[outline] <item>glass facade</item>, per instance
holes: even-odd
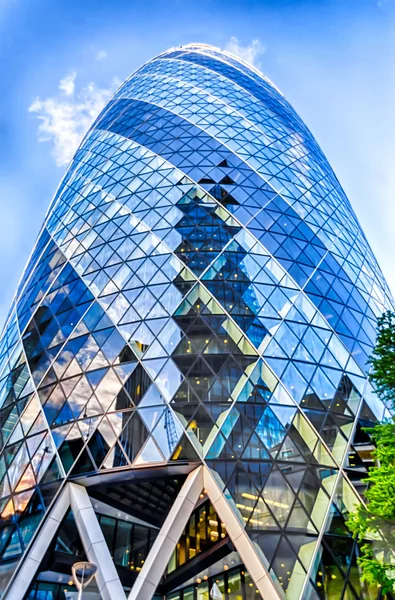
[[[171,573],[184,564],[198,556],[210,548],[215,546],[219,541],[227,536],[226,528],[219,518],[209,500],[207,500],[196,508],[191,515],[167,567],[167,574]]]
[[[263,554],[272,577],[277,580],[287,598],[370,599],[376,596],[360,582],[356,560],[358,550],[344,526],[344,519],[362,492],[369,444],[360,428],[389,414],[368,382],[366,360],[374,343],[376,318],[393,304],[388,287],[345,194],[313,136],[276,87],[260,73],[232,55],[202,44],[168,50],[142,66],[121,86],[84,137],[56,193],[16,293],[0,342],[0,584],[4,591],[43,517],[66,481],[101,473],[204,462],[213,472],[247,532]],[[139,510],[167,512],[163,494],[146,494]],[[197,535],[191,527],[182,551],[197,551]],[[235,591],[227,592],[229,598],[250,598]],[[112,548],[121,557],[123,549]]]
[[[225,571],[215,576],[197,582],[189,586],[180,589],[166,596],[164,600],[209,600],[217,597],[213,595],[213,590],[221,592],[223,600],[255,600],[260,597],[258,592],[248,572],[242,566],[235,569]]]

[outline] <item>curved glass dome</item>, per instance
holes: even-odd
[[[34,534],[35,526],[67,479],[146,466],[203,463],[213,471],[239,519],[263,553],[271,572],[290,598],[301,598],[308,586],[322,597],[319,557],[332,556],[334,535],[357,497],[364,466],[352,444],[361,420],[372,422],[383,417],[385,408],[373,393],[366,377],[366,360],[374,342],[376,317],[391,304],[389,290],[347,198],[314,137],[271,81],[233,55],[203,44],[170,49],[142,66],[117,91],[84,138],[59,187],[17,291],[1,342],[1,520],[8,541],[0,547],[4,561],[21,555]],[[347,580],[347,566],[338,565],[336,574],[340,592],[363,598],[358,581]],[[348,539],[346,565],[355,560],[355,545]]]

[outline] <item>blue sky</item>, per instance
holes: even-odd
[[[0,64],[2,87],[0,98],[0,323],[4,321],[15,289],[38,232],[48,205],[65,170],[65,164],[93,115],[108,98],[115,86],[145,61],[170,47],[192,42],[203,42],[238,52],[258,66],[281,90],[313,132],[347,193],[394,294],[395,290],[395,89],[395,0],[149,0],[0,0]]]

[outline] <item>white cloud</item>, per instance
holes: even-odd
[[[258,59],[265,51],[265,47],[261,43],[259,39],[252,40],[249,45],[243,46],[235,36],[232,36],[225,46],[225,50],[229,51],[255,67],[260,68],[260,63]]]
[[[76,72],[72,72],[71,74],[67,75],[64,79],[60,80],[59,86],[58,86],[61,91],[67,96],[71,96],[74,93],[75,87]]]
[[[65,166],[70,162],[82,138],[94,120],[110,98],[120,83],[115,79],[109,89],[102,89],[92,82],[84,86],[80,90],[76,90],[76,73],[72,72],[61,80],[59,84],[60,94],[43,100],[38,97],[29,108],[29,112],[34,113],[39,120],[38,131],[38,138],[40,142],[51,142],[52,146],[51,153],[55,160],[57,166]]]
[[[96,60],[103,60],[107,58],[107,52],[103,50],[102,50],[98,52],[96,56]]]

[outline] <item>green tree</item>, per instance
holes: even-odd
[[[387,311],[378,319],[377,326],[377,335],[376,344],[371,357],[368,362],[370,363],[372,368],[370,378],[375,384],[377,393],[383,401],[389,402],[395,410],[395,312]]]
[[[395,419],[366,429],[375,446],[373,455],[376,465],[370,468],[367,479],[368,488],[365,494],[366,506],[360,504],[355,512],[350,514],[347,524],[354,537],[363,542],[359,563],[362,569],[362,579],[372,584],[380,585],[384,594],[395,591]],[[370,379],[374,382],[379,397],[395,410],[395,312],[386,311],[378,321],[376,344],[370,359],[371,369]]]

